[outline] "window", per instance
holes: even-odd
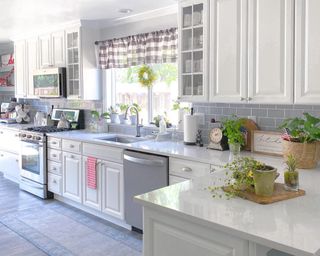
[[[141,66],[137,66],[126,68],[109,69],[105,71],[106,79],[106,107],[113,106],[120,104],[128,104],[137,103],[141,107],[140,116],[143,120],[144,125],[148,124],[153,121],[154,116],[165,115],[172,124],[177,124],[178,118],[177,111],[172,110],[173,104],[177,99],[178,95],[178,69],[176,63],[166,63],[164,64],[152,64],[151,67],[157,75],[157,80],[151,88],[143,87],[141,85],[138,81],[138,71]]]

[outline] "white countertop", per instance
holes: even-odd
[[[23,124],[13,123],[15,124],[0,123],[0,128],[5,128],[7,129],[14,130],[18,131],[22,129],[26,129],[26,128],[34,126],[34,124],[32,123]]]
[[[127,149],[135,150],[143,152],[152,153],[156,154],[182,158],[188,160],[190,160],[218,165],[223,165],[229,161],[229,151],[225,151],[209,150],[205,147],[191,146],[184,145],[183,142],[165,141],[158,142],[153,139],[127,144],[118,143],[105,141],[97,139],[98,138],[111,137],[115,135],[110,133],[93,133],[85,131],[71,131],[70,132],[66,132],[52,133],[47,136],[52,137],[79,141],[112,146]],[[277,162],[283,158],[267,156],[259,154],[255,154],[248,152],[243,152],[243,155],[252,156],[262,161],[267,161]]]
[[[306,191],[306,196],[275,203],[268,205],[261,205],[239,198],[225,199],[213,198],[212,195],[206,188],[217,183],[218,177],[224,176],[224,173],[218,173],[177,184],[167,187],[142,195],[136,197],[137,201],[147,207],[151,207],[160,210],[186,218],[198,223],[266,246],[299,256],[320,255],[320,188],[319,184],[320,180],[320,170],[300,170],[300,187]],[[281,161],[277,167],[281,170]],[[284,181],[281,176],[278,181]]]

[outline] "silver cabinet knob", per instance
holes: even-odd
[[[243,97],[242,98],[241,96],[240,101],[245,101],[247,99]]]
[[[192,169],[189,167],[184,167],[183,166],[182,171],[187,172],[192,172]]]

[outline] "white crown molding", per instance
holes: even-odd
[[[101,29],[120,25],[130,23],[137,22],[154,18],[161,17],[173,14],[177,14],[178,12],[178,6],[176,3],[175,5],[171,5],[166,7],[140,13],[120,18],[118,18],[110,20],[106,23],[101,22],[100,27]]]

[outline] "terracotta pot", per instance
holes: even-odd
[[[320,142],[306,143],[292,142],[284,140],[283,141],[283,152],[285,160],[287,160],[288,155],[292,154],[297,160],[297,168],[306,169],[312,169],[316,167],[318,162],[320,158]]]

